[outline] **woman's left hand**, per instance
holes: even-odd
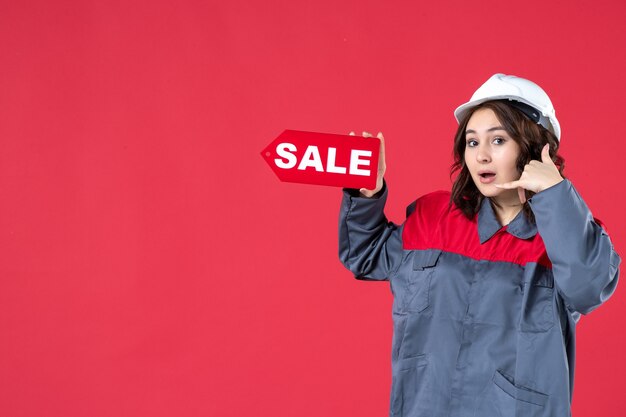
[[[549,156],[549,144],[546,144],[542,150],[542,161],[532,160],[526,165],[521,175],[519,180],[500,184],[493,184],[499,188],[510,189],[517,188],[521,203],[524,204],[526,200],[524,189],[538,193],[559,183],[563,180],[557,167]]]

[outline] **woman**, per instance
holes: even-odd
[[[377,189],[345,190],[340,215],[339,258],[358,280],[389,280],[394,297],[393,318],[391,416],[467,417],[516,416],[569,417],[574,374],[575,326],[581,314],[587,314],[605,301],[615,291],[621,262],[602,223],[595,219],[569,180],[562,177],[563,159],[557,155],[561,130],[548,95],[532,81],[497,73],[481,86],[469,101],[454,111],[460,126],[455,137],[453,173],[459,171],[451,191],[438,191],[422,196],[407,208],[407,219],[400,227],[386,220],[383,211],[386,198],[384,143],[382,135]]]

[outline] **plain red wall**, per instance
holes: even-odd
[[[388,149],[389,219],[401,223],[405,206],[425,192],[450,188],[451,139],[457,125],[451,112],[494,72],[516,74],[536,81],[550,93],[563,129],[562,152],[568,163],[565,171],[597,217],[605,222],[618,252],[625,255],[623,132],[626,58],[626,4],[621,1],[427,1],[83,1],[2,1],[0,10],[0,416],[300,416],[386,416],[390,384],[391,294],[387,283],[358,282],[339,264],[336,239],[340,189],[279,182],[258,153],[285,128],[344,134],[353,130],[384,131]],[[622,327],[624,283],[609,302],[579,322],[574,416],[623,416],[626,411],[624,385],[626,341]]]

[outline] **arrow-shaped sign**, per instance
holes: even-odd
[[[356,136],[320,133],[291,130],[285,130],[260,153],[281,181],[351,188],[358,188],[374,189],[376,184],[380,142],[378,138],[367,138]]]

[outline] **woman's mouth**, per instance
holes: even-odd
[[[481,183],[486,184],[491,183],[495,181],[496,174],[492,172],[482,172],[484,173],[479,173],[480,181]]]

